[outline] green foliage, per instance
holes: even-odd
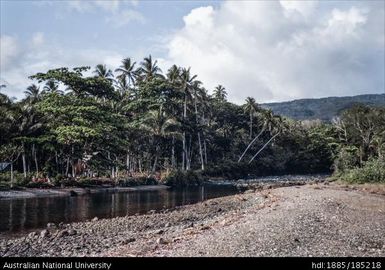
[[[346,171],[339,176],[340,179],[345,181],[349,183],[385,183],[385,161],[378,159],[374,159],[372,160],[366,161],[362,167],[356,167]]]
[[[201,173],[194,171],[187,171],[175,170],[177,171],[172,171],[163,181],[166,185],[171,186],[177,187],[180,186],[197,186],[201,185],[204,181],[206,177],[203,177]]]
[[[135,186],[146,185],[157,185],[158,183],[159,182],[155,179],[156,178],[143,176],[144,177],[132,177],[122,178],[118,180],[118,186],[125,187]]]
[[[263,109],[251,96],[246,100],[246,104],[240,106],[227,101],[227,90],[219,84],[210,96],[190,68],[172,66],[165,77],[150,55],[144,59],[135,70],[135,63],[129,58],[124,59],[116,77],[110,68],[102,64],[97,65],[91,77],[84,74],[90,67],[52,69],[32,76],[40,85],[32,85],[25,90],[26,98],[16,102],[0,93],[0,162],[12,162],[15,173],[15,184],[24,185],[30,182],[30,176],[26,177],[20,172],[32,171],[34,175],[49,177],[55,186],[90,186],[104,184],[128,186],[143,184],[157,184],[156,179],[131,177],[131,175],[164,175],[165,171],[174,171],[164,180],[171,185],[199,185],[206,177],[219,177],[229,179],[236,179],[268,174],[329,173],[335,160],[334,167],[337,173],[343,173],[357,166],[362,166],[368,159],[385,156],[385,109],[357,106],[343,112],[333,125],[315,121],[299,122],[276,115],[270,110]],[[320,115],[311,108],[303,110],[310,117]]]
[[[203,175],[207,176],[208,177],[218,177],[227,179],[231,180],[244,179],[248,177],[248,173],[249,173],[253,171],[252,166],[246,163],[242,162],[242,163],[227,161],[224,162],[219,164],[209,166],[203,171]]]

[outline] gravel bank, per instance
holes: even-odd
[[[376,195],[354,190],[347,190],[330,185],[320,184],[310,184],[302,186],[286,187],[254,192],[250,190],[243,194],[214,199],[193,205],[180,207],[176,209],[139,216],[131,216],[62,225],[49,225],[49,229],[33,233],[16,239],[0,240],[0,256],[385,256],[385,196]]]

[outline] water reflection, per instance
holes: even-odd
[[[186,189],[172,190],[144,191],[116,192],[103,192],[74,197],[54,197],[36,198],[5,200],[0,200],[0,230],[1,234],[21,231],[25,230],[45,227],[47,223],[51,222],[56,223],[62,222],[67,223],[77,221],[83,221],[94,217],[103,218],[109,218],[117,216],[121,216],[146,213],[150,210],[160,210],[197,202],[212,198],[224,196],[238,193],[237,189],[231,186],[203,186]]]

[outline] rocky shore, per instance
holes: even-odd
[[[385,256],[385,235],[382,230],[385,226],[385,196],[345,188],[324,183],[315,183],[305,185],[263,190],[248,190],[242,194],[213,199],[199,203],[156,213],[152,212],[144,215],[121,217],[100,220],[96,218],[90,221],[70,224],[48,224],[47,229],[30,233],[22,237],[10,239],[0,239],[0,256]]]

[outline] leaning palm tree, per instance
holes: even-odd
[[[134,69],[136,62],[132,62],[130,58],[126,58],[122,60],[122,65],[114,71],[120,73],[117,77],[118,80],[123,80],[124,78],[128,85],[134,84],[136,74]]]
[[[279,116],[275,116],[271,110],[258,110],[259,114],[261,115],[264,120],[263,124],[260,131],[248,145],[240,157],[239,156],[238,162],[241,162],[243,158],[247,152],[250,148],[257,140],[266,130],[270,132],[272,132],[276,125],[276,121],[274,120]]]
[[[106,79],[111,82],[113,81],[113,74],[111,70],[109,69],[107,69],[106,65],[101,64],[97,64],[99,65],[96,65],[95,70],[92,72],[95,73],[97,77],[100,77]]]
[[[286,123],[283,120],[281,116],[277,115],[273,115],[272,111],[268,109],[267,116],[267,127],[269,130],[271,134],[275,133],[257,152],[249,161],[248,163],[250,164],[268,145],[271,141],[283,132],[287,127]]]

